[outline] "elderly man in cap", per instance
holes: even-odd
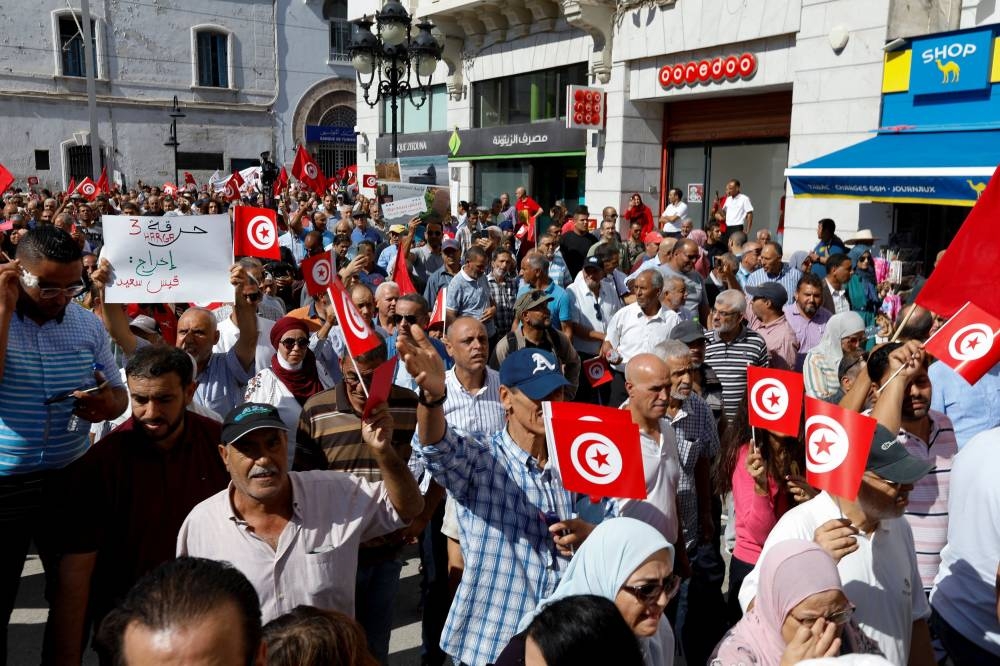
[[[750,307],[751,311],[748,321],[751,329],[763,337],[770,355],[772,369],[794,370],[799,346],[797,335],[785,317],[783,309],[789,298],[784,288],[776,282],[766,282],[758,286],[747,287],[746,291],[751,299]]]
[[[370,224],[370,218],[368,212],[363,208],[356,206],[351,213],[352,221],[355,227],[351,233],[352,243],[356,246],[362,241],[366,240],[371,242],[374,246],[378,246],[383,241],[382,234]]]
[[[563,488],[558,476],[551,471],[541,405],[543,401],[562,401],[569,382],[559,371],[559,362],[551,353],[538,349],[521,349],[508,356],[500,369],[500,400],[507,415],[506,428],[491,435],[468,435],[447,425],[443,405],[449,397],[443,363],[421,329],[415,326],[401,330],[398,346],[401,357],[420,386],[420,405],[418,409],[418,435],[414,440],[415,450],[437,482],[446,488],[457,502],[462,546],[466,567],[442,637],[442,648],[460,664],[492,664],[517,630],[518,621],[554,591],[569,562],[570,549],[586,539],[593,526],[575,517],[575,496]]]
[[[552,296],[540,290],[531,290],[520,295],[515,304],[515,328],[496,343],[489,366],[499,369],[507,356],[518,350],[529,348],[543,349],[553,354],[559,362],[568,384],[565,393],[567,399],[572,400],[577,393],[581,364],[580,357],[566,335],[552,327],[550,306]]]
[[[377,265],[388,273],[391,273],[394,264],[396,260],[399,247],[403,238],[407,233],[407,226],[403,224],[391,224],[388,229],[388,245],[382,249],[377,260]]]
[[[362,423],[362,435],[380,469],[382,481],[371,482],[347,473],[325,470],[288,472],[287,429],[273,405],[246,402],[232,409],[225,417],[219,450],[230,476],[229,487],[196,505],[182,525],[177,539],[177,554],[229,561],[249,579],[259,594],[265,623],[303,604],[354,614],[356,577],[359,543],[401,529],[423,510],[423,501],[415,479],[392,445],[392,418],[383,404]]]
[[[744,609],[757,594],[761,562],[776,544],[789,539],[813,540],[827,551],[836,562],[842,583],[856,609],[853,615],[863,633],[877,644],[886,658],[896,666],[935,663],[927,625],[930,609],[923,588],[915,552],[912,530],[903,515],[915,484],[933,468],[933,463],[913,457],[898,434],[901,423],[901,408],[912,378],[925,372],[923,350],[918,342],[912,341],[890,352],[888,360],[888,373],[900,372],[896,379],[885,382],[872,414],[879,423],[872,441],[866,467],[856,499],[850,500],[824,491],[812,499],[790,509],[779,519],[766,540],[757,566],[744,580],[738,596]],[[815,442],[807,442],[810,457],[824,455]]]
[[[707,343],[706,331],[695,321],[682,321],[671,330],[668,336],[670,340],[677,340],[687,345],[691,353],[692,375],[692,390],[704,400],[710,408],[720,434],[722,425],[723,389],[721,381],[711,366],[705,362],[705,355]]]

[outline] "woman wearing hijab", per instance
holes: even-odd
[[[799,269],[803,273],[811,272],[812,263],[813,263],[808,252],[800,250],[792,253],[789,262],[789,266]]]
[[[639,640],[645,666],[673,666],[674,637],[663,611],[679,587],[679,577],[673,574],[674,550],[659,531],[646,523],[630,518],[621,517],[608,520],[598,525],[573,557],[554,593],[540,603],[536,611],[522,619],[520,626],[522,633],[540,610],[556,600],[575,595],[597,595],[613,601],[628,625]],[[511,664],[517,661],[503,661],[523,654],[524,633],[515,637],[498,659],[497,664]]]
[[[835,562],[822,548],[813,542],[802,540],[788,540],[776,544],[764,557],[760,567],[761,584],[753,606],[723,638],[710,659],[710,666],[781,666],[796,664],[807,659],[855,653],[878,654],[878,648],[862,634],[851,618],[854,608],[845,596]]]
[[[699,249],[699,258],[695,263],[694,269],[703,277],[707,279],[712,267],[710,258],[704,247],[707,240],[707,235],[705,231],[701,229],[694,229],[689,233],[688,238],[696,243]]]
[[[875,330],[876,319],[881,303],[878,294],[874,263],[870,246],[858,244],[848,254],[854,269],[851,277],[846,286],[847,297],[850,303],[851,310],[858,313],[864,322],[867,330]],[[874,345],[874,335],[867,338],[864,349],[869,351]]]
[[[310,346],[310,338],[307,321],[296,317],[286,316],[276,322],[271,330],[270,341],[276,352],[272,357],[271,366],[262,370],[249,382],[245,396],[246,401],[270,404],[276,407],[283,422],[288,429],[288,452],[290,465],[294,458],[296,430],[303,405],[311,396],[334,385],[334,380],[327,370],[318,364]]]
[[[624,211],[623,216],[630,224],[635,220],[641,221],[643,225],[642,232],[643,238],[648,233],[654,230],[653,223],[653,215],[651,209],[643,203],[640,193],[633,193],[630,198],[630,202],[628,208]]]
[[[825,399],[835,395],[840,388],[838,370],[841,360],[845,357],[856,359],[861,357],[863,344],[866,338],[864,321],[858,313],[851,311],[835,314],[828,322],[820,342],[806,354],[802,369],[806,394],[816,398]]]

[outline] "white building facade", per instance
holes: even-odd
[[[622,209],[634,191],[657,213],[663,208],[669,187],[681,188],[697,228],[708,220],[714,193],[724,194],[726,181],[737,178],[755,206],[754,229],[783,230],[786,252],[814,246],[818,219],[833,217],[843,238],[864,227],[884,239],[894,230],[893,204],[792,196],[784,173],[787,168],[870,138],[880,127],[885,49],[892,40],[998,22],[1000,17],[990,2],[921,3],[922,9],[894,0],[745,0],[737,3],[702,0],[515,0],[499,3],[482,0],[416,0],[408,4],[412,14],[433,20],[446,51],[433,80],[448,104],[437,123],[399,136],[399,155],[448,154],[454,190],[464,199],[485,203],[522,183],[543,207],[563,198],[571,209],[585,203],[595,218],[604,205]],[[605,131],[565,130],[565,84],[590,84],[608,93]],[[359,127],[377,149],[358,154],[360,171],[391,152],[381,109],[369,110],[359,98]],[[463,146],[491,143],[497,148],[489,154],[469,154]],[[375,11],[374,2],[352,4],[352,17]],[[463,147],[456,155],[447,141],[456,133]]]
[[[97,145],[109,175],[117,171],[131,187],[138,181],[156,185],[174,181],[174,150],[167,145],[174,97],[185,117],[177,120],[178,173],[189,172],[202,184],[217,169],[224,173],[257,164],[262,151],[272,151],[277,162],[291,161],[297,143],[306,141],[306,124],[332,123],[335,114],[353,135],[354,73],[345,68],[345,39],[347,4],[317,0],[210,0],[147,4],[94,0],[89,3],[95,49]],[[59,190],[91,173],[90,133],[80,4],[41,0],[29,8],[22,4],[1,10],[6,36],[0,46],[0,139],[5,148],[0,159],[24,187],[27,177],[36,176],[39,186]],[[354,136],[341,148],[340,162],[354,163]],[[328,95],[336,89],[343,93],[334,101]]]

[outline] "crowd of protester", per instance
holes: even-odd
[[[870,232],[841,241],[832,219],[818,221],[816,247],[789,255],[753,215],[753,205],[733,179],[702,230],[694,228],[679,190],[672,190],[660,217],[635,193],[622,213],[609,205],[595,221],[585,205],[541,207],[522,187],[485,205],[462,201],[455,216],[424,215],[388,225],[378,202],[346,189],[317,195],[294,186],[276,195],[281,260],[238,257],[230,272],[232,299],[228,306],[104,302],[114,267],[101,257],[103,215],[218,215],[264,197],[229,203],[220,192],[142,187],[85,199],[63,193],[9,192],[4,195],[0,291],[0,495],[2,613],[9,623],[25,558],[33,542],[44,566],[49,612],[42,663],[77,664],[93,649],[102,664],[387,664],[404,547],[415,544],[420,556],[423,664],[495,664],[790,664],[851,654],[868,664],[1000,664],[998,463],[992,449],[1000,412],[1000,372],[996,367],[974,386],[925,354],[922,344],[942,320],[911,302],[885,327],[885,293]],[[747,366],[801,371],[807,394],[870,415],[879,423],[856,500],[808,485],[804,439],[748,426]],[[584,498],[565,489],[551,461],[541,403],[563,400],[622,408],[640,432],[647,499]],[[326,252],[379,345],[359,356],[350,354],[328,294],[309,294],[298,268],[306,258]],[[398,356],[389,398],[369,413],[364,408],[376,368]],[[595,385],[585,368],[600,356],[608,362],[609,381]]]

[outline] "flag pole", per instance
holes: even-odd
[[[346,342],[346,338],[344,338],[344,343],[353,367],[358,376],[359,381],[367,400],[369,396],[368,390],[360,371],[355,358]],[[333,307],[333,297],[332,290],[328,285],[327,290],[328,297],[330,301],[330,307]],[[343,322],[338,322],[338,325],[342,328],[345,323]]]

